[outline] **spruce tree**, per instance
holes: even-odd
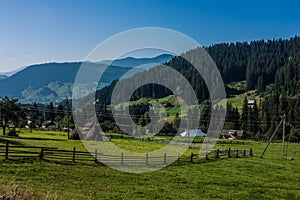
[[[243,103],[242,113],[241,116],[241,120],[240,125],[241,123],[241,129],[245,131],[247,131],[248,119],[248,101],[246,97],[245,96]]]

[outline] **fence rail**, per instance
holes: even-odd
[[[191,153],[190,157],[186,155],[185,156],[179,155],[177,156],[164,154],[161,156],[151,156],[147,153],[145,153],[145,156],[134,156],[124,155],[123,152],[118,155],[109,155],[101,153],[96,148],[94,152],[77,151],[75,147],[71,150],[65,150],[59,149],[52,147],[30,146],[26,146],[10,145],[8,141],[5,145],[0,145],[0,157],[4,156],[4,159],[31,158],[36,158],[48,160],[59,160],[77,162],[83,161],[88,162],[93,162],[97,163],[99,160],[107,162],[111,162],[118,163],[124,165],[127,163],[136,163],[148,165],[151,164],[166,164],[168,160],[177,160],[177,163],[185,162],[189,162],[194,163],[202,159],[197,154]],[[209,160],[210,159],[228,158],[237,157],[253,156],[253,152],[251,148],[248,150],[242,150],[227,148],[229,149],[222,149],[213,150],[205,154],[205,159]]]

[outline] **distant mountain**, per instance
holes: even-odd
[[[0,78],[2,76],[6,77],[5,78],[13,75],[25,69],[27,66],[26,66],[19,68],[15,70],[8,72],[0,72]]]
[[[135,67],[142,68],[146,69],[154,66],[168,61],[172,59],[175,56],[168,54],[162,54],[152,58],[140,58],[128,57],[120,59],[117,59],[113,61],[111,60],[106,60],[98,62],[98,63],[103,64],[109,64],[113,66],[125,67],[129,67],[131,68]]]
[[[0,79],[0,97],[8,96],[12,98],[18,98],[21,103],[26,103],[37,102],[39,103],[60,102],[65,99],[66,96],[71,97],[74,82],[78,71],[82,63],[83,62],[71,62],[69,63],[49,63],[33,65],[27,67],[13,75],[4,79]],[[100,71],[106,67],[107,67],[98,84],[98,89],[110,84],[114,80],[121,78],[126,72],[130,71],[129,76],[127,73],[127,77],[135,74],[144,70],[144,68],[135,68],[140,62],[144,65],[156,63],[156,64],[166,62],[173,56],[162,55],[154,58],[125,58],[120,61],[116,60],[113,64],[119,64],[122,66],[114,66],[112,65],[108,66],[102,63],[84,63],[93,70]],[[92,73],[90,75],[97,75],[100,73]],[[128,67],[125,67],[127,63]]]
[[[7,78],[8,76],[0,74],[0,80]]]

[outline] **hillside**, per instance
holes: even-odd
[[[143,65],[154,66],[154,65],[163,63],[172,59],[175,56],[168,54],[162,54],[152,58],[140,58],[128,57],[114,60],[114,61],[109,60],[105,60],[97,63],[104,64],[109,64],[113,66],[126,67],[131,67],[129,68],[137,67]]]
[[[283,91],[288,89],[289,94],[294,95],[300,92],[300,72],[298,68],[300,59],[300,37],[297,36],[288,40],[267,40],[255,41],[248,43],[244,42],[217,44],[205,48],[215,62],[219,70],[225,84],[227,84],[226,91],[228,97],[234,96],[251,90],[256,90],[260,93],[275,91]],[[166,64],[182,74],[190,83],[200,101],[205,100],[209,98],[209,94],[205,84],[201,76],[192,65],[180,56],[176,56]],[[141,88],[135,92],[133,99],[137,99],[141,97],[157,97],[159,98],[170,95],[170,91],[166,90],[152,91],[153,87],[148,85]],[[109,103],[109,98],[107,98],[113,89],[114,83],[110,87],[100,90],[97,94],[97,98],[102,101]],[[123,81],[131,81],[143,77],[143,73],[152,73],[152,68],[146,72],[133,76],[131,79]],[[231,87],[233,82],[243,82],[243,87],[242,92],[239,88]],[[192,57],[197,55],[197,48],[185,53]],[[270,88],[271,84],[276,86]],[[158,76],[165,76],[165,73]]]
[[[81,63],[77,62],[78,63],[50,63],[30,66],[18,73],[12,76],[2,80],[0,80],[0,96],[6,96],[19,98],[22,103],[32,102],[35,101],[41,103],[47,103],[51,101],[61,101],[67,96],[71,97],[71,92],[72,88],[77,72],[80,67]],[[109,66],[106,71],[104,75],[100,81],[100,84],[105,85],[109,84],[112,80],[117,79],[127,72],[131,68],[117,67],[113,66]],[[90,67],[95,67],[104,68],[105,65],[89,63]]]
[[[0,79],[0,96],[7,96],[19,99],[21,103],[29,103],[36,102],[40,103],[59,102],[63,100],[66,96],[71,97],[72,88],[78,71],[82,63],[83,62],[71,62],[69,63],[48,63],[29,66],[15,74],[9,77],[5,77],[5,79]],[[114,61],[106,70],[98,84],[98,88],[102,88],[104,86],[109,84],[114,80],[118,79],[131,69],[131,72],[127,78],[135,74],[135,73],[143,71],[145,69],[136,67],[141,64],[146,65],[147,63],[149,68],[159,63],[167,62],[173,56],[166,54],[164,54],[153,58],[126,58]],[[99,63],[87,63],[88,67],[100,70],[107,66],[107,65]],[[120,66],[116,66],[115,64],[120,64]]]
[[[227,112],[224,129],[241,129],[247,132],[247,137],[253,139],[267,139],[272,134],[285,113],[286,119],[291,126],[286,128],[291,140],[297,140],[297,132],[300,128],[299,118],[300,114],[300,72],[299,68],[300,58],[300,37],[295,37],[288,40],[281,40],[255,41],[248,43],[217,44],[206,48],[214,60],[221,74],[225,84],[226,94],[228,99]],[[203,79],[193,66],[180,56],[176,56],[166,64],[182,74],[193,88],[201,106],[201,112],[199,128],[206,131],[209,124],[211,109],[211,103],[209,100],[209,93]],[[131,97],[131,101],[143,103],[132,106],[134,110],[139,110],[139,112],[134,113],[136,122],[147,122],[148,103],[145,99],[155,99],[159,100],[172,95],[172,92],[163,86],[149,84],[137,89]],[[116,83],[115,81],[110,85],[100,90],[96,93],[98,113],[106,112],[105,105],[110,105],[110,97]],[[165,103],[169,105],[166,110],[170,117],[167,122],[173,123],[164,127],[164,133],[175,133],[176,129],[174,122],[176,114],[180,115],[178,107],[173,105],[170,101]],[[139,73],[130,78],[121,81],[120,87],[129,83],[133,84],[139,80],[150,82],[151,78],[151,73],[157,68],[152,68],[144,72]],[[197,55],[199,49],[195,48],[185,53],[192,57]],[[163,78],[168,75],[162,70],[155,70],[159,72],[155,74],[157,78]],[[248,106],[248,100],[255,100],[252,106]],[[176,76],[169,85],[177,82]],[[224,109],[219,107],[213,109]],[[277,140],[281,137],[277,135]]]
[[[9,77],[25,69],[27,66],[24,66],[22,67],[12,71],[6,72],[0,72],[0,76]]]

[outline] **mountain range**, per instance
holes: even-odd
[[[73,85],[78,71],[83,62],[67,62],[63,63],[50,63],[38,64],[25,67],[15,73],[10,74],[10,73],[0,75],[0,96],[7,96],[13,98],[18,98],[21,103],[29,103],[36,102],[44,104],[51,102],[60,102],[66,98],[66,96],[71,97]],[[95,63],[87,62],[88,67],[102,69],[107,67],[98,84],[98,89],[110,84],[114,80],[121,78],[125,73],[130,71],[126,78],[137,73],[154,66],[168,61],[174,57],[168,54],[163,54],[152,58],[135,58],[131,57],[119,59],[112,61],[107,60]],[[108,66],[106,65],[112,63]]]

